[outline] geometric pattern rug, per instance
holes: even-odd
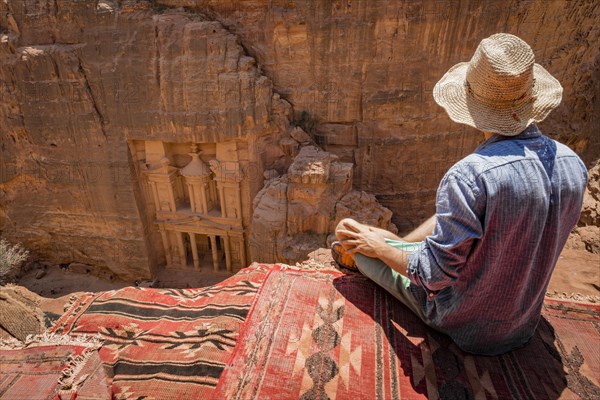
[[[600,306],[548,300],[543,307],[543,317],[531,342],[524,348],[497,357],[481,357],[464,353],[447,337],[430,329],[393,297],[360,274],[344,275],[337,270],[254,264],[215,286],[198,289],[158,289],[126,288],[115,291],[86,294],[77,299],[51,329],[53,333],[75,336],[99,334],[104,345],[97,351],[111,382],[110,390],[114,399],[428,399],[600,399]]]
[[[267,269],[258,265],[254,268],[244,270],[232,277],[214,286],[196,289],[160,289],[128,287],[119,290],[96,293],[88,293],[78,298],[49,331],[53,333],[75,335],[84,334],[99,335],[104,345],[99,350],[100,357],[112,378],[112,391],[114,399],[210,399],[226,364],[237,342],[240,325],[244,323],[251,305],[266,275]]]
[[[536,335],[526,347],[500,356],[492,357],[476,356],[463,352],[447,337],[430,329],[393,297],[360,274],[345,275],[331,271],[296,271],[275,266],[271,270],[253,304],[234,353],[218,384],[214,398],[241,399],[555,399],[600,399],[599,381],[600,375],[600,307],[571,304],[553,301],[546,303]]]

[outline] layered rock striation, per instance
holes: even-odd
[[[572,146],[590,166],[600,153],[599,118],[600,54],[598,50],[600,6],[592,0],[536,0],[525,2],[462,0],[453,3],[425,0],[394,2],[309,1],[135,0],[7,0],[0,3],[0,134],[2,139],[0,182],[0,233],[12,241],[21,241],[31,252],[58,264],[76,262],[109,269],[124,278],[146,279],[167,262],[141,171],[147,156],[141,143],[162,143],[171,167],[183,168],[189,160],[176,149],[196,143],[216,159],[233,157],[240,170],[241,223],[249,257],[259,261],[294,260],[304,249],[323,244],[337,219],[350,215],[389,228],[391,219],[403,234],[433,213],[436,188],[446,169],[477,146],[481,134],[451,122],[430,96],[434,84],[452,64],[468,60],[481,39],[499,31],[517,34],[532,45],[537,61],[559,79],[564,88],[563,102],[541,126],[544,132]]]
[[[469,60],[480,40],[498,32],[517,34],[532,46],[536,60],[560,81],[564,88],[563,101],[540,126],[544,133],[570,145],[582,156],[589,168],[600,153],[600,53],[597,45],[600,41],[600,4],[590,0],[535,0],[529,1],[483,0],[333,1],[329,0],[289,1],[157,0],[166,6],[183,6],[206,13],[240,37],[241,42],[273,81],[275,90],[293,105],[296,113],[306,112],[315,125],[317,142],[345,162],[355,162],[354,187],[373,194],[394,213],[393,221],[402,232],[408,231],[433,213],[435,192],[441,178],[449,167],[476,147],[482,135],[472,129],[453,123],[434,101],[431,94],[434,85],[453,64]]]
[[[184,143],[242,142],[239,162],[247,177],[241,193],[247,205],[262,186],[262,169],[276,166],[278,154],[271,154],[270,144],[288,124],[289,105],[273,93],[271,81],[258,71],[253,58],[246,55],[236,36],[230,33],[219,23],[185,11],[154,9],[146,2],[128,3],[84,1],[54,2],[18,1],[3,2],[0,72],[3,94],[0,100],[0,125],[2,132],[2,169],[0,219],[2,234],[57,263],[80,262],[108,267],[123,277],[146,278],[164,261],[160,239],[147,204],[143,200],[136,150],[132,143],[139,140]],[[251,217],[250,207],[246,207],[243,219],[247,225]]]

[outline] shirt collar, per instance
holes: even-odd
[[[483,142],[479,147],[480,148],[486,147],[489,144],[508,139],[518,139],[516,140],[525,139],[529,139],[542,136],[542,134],[538,127],[537,127],[535,123],[531,123],[527,128],[517,135],[513,136],[504,136],[499,134],[495,134],[490,138]]]

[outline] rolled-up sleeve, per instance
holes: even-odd
[[[437,192],[436,205],[436,225],[432,235],[426,238],[424,245],[420,250],[410,255],[408,259],[408,271],[409,279],[416,284],[423,287],[428,293],[430,298],[446,287],[453,285],[459,274],[477,239],[481,238],[482,234],[481,213],[481,203],[484,199],[476,185],[460,174],[451,170],[446,175],[441,182]]]

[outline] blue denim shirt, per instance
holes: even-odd
[[[523,346],[533,335],[539,320],[544,297],[554,266],[570,232],[579,218],[588,172],[578,156],[566,146],[542,135],[535,125],[530,125],[526,130],[514,137],[493,136],[448,171],[439,185],[436,202],[436,226],[431,236],[427,237],[422,248],[409,256],[408,271],[412,283],[410,289],[422,306],[426,317],[431,326],[447,334],[464,350],[480,354],[498,354]]]

